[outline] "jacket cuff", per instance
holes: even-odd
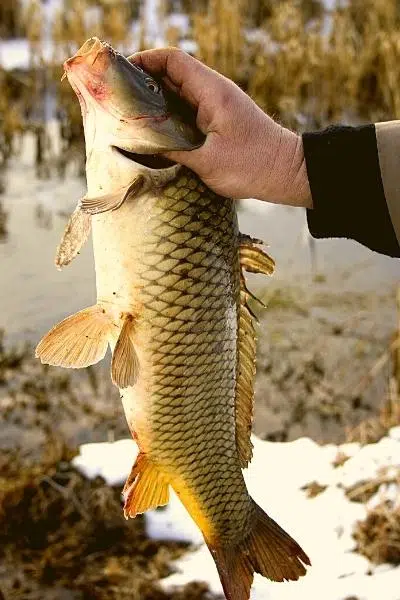
[[[307,210],[307,217],[310,233],[314,238],[344,237],[356,240],[374,250],[392,256],[400,256],[400,249],[387,206],[382,180],[379,162],[375,124],[357,127],[332,126],[320,132],[303,134],[303,144],[308,176],[314,208]]]

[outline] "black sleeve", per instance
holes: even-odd
[[[373,124],[359,127],[332,126],[320,132],[303,134],[304,152],[314,208],[307,210],[308,225],[311,235],[316,238],[337,237],[351,238],[376,251],[391,256],[400,257],[400,248],[390,216],[383,188],[378,155],[375,126]]]

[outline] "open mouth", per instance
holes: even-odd
[[[141,154],[130,152],[121,148],[114,146],[115,150],[116,150],[122,155],[132,161],[148,168],[153,169],[166,169],[171,167],[175,165],[176,163],[161,155],[157,154]]]

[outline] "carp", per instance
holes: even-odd
[[[125,517],[130,517],[168,503],[170,485],[202,532],[216,565],[227,600],[248,600],[254,571],[274,581],[297,580],[311,562],[299,545],[255,503],[247,491],[242,471],[252,458],[251,428],[253,409],[256,346],[254,318],[248,302],[252,295],[246,287],[244,271],[272,274],[275,262],[260,248],[261,242],[239,233],[235,202],[211,192],[192,171],[161,156],[169,150],[190,150],[200,146],[204,140],[191,115],[154,79],[98,38],[91,38],[64,65],[65,73],[81,104],[86,147],[87,194],[80,200],[68,224],[57,252],[56,265],[62,268],[76,256],[92,230],[96,277],[97,303],[58,323],[39,343],[35,353],[43,363],[71,368],[83,368],[101,361],[110,346],[112,352],[111,377],[118,388],[129,427],[140,451],[123,491]]]

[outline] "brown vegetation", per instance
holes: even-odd
[[[397,330],[393,333],[393,337],[390,344],[372,366],[356,387],[355,393],[360,394],[379,374],[388,362],[390,366],[390,372],[387,390],[387,399],[377,414],[363,421],[356,427],[347,431],[347,440],[350,442],[360,442],[361,444],[374,443],[383,437],[392,428],[400,425],[400,286],[398,286],[396,297],[398,325]]]
[[[396,565],[400,565],[400,507],[389,501],[384,501],[369,512],[365,520],[358,522],[353,534],[357,544],[356,551],[362,554],[375,564],[388,563]]]
[[[195,3],[187,1],[182,5],[191,15],[191,30],[184,35],[197,43],[197,56],[236,81],[266,110],[287,125],[301,129],[322,126],[334,121],[357,122],[361,120],[381,120],[395,118],[400,114],[400,93],[397,86],[400,76],[400,16],[397,0],[353,0],[327,14],[319,0],[287,0],[280,2],[269,0],[205,0]],[[32,114],[32,101],[38,107],[48,89],[56,91],[62,141],[60,174],[70,159],[82,154],[80,143],[82,136],[79,108],[67,85],[59,84],[62,63],[88,36],[97,35],[124,49],[128,53],[134,43],[130,38],[130,26],[133,18],[142,18],[140,3],[126,0],[66,0],[52,27],[51,35],[55,43],[50,66],[45,66],[42,39],[43,12],[39,0],[33,0],[24,13],[16,2],[4,2],[0,11],[0,26],[14,36],[25,32],[30,43],[32,71],[28,91],[24,96],[21,108],[17,105],[17,115],[10,115],[9,86],[0,86],[0,149],[3,155],[9,155],[10,132],[19,132],[23,114],[27,118],[26,127],[43,136],[37,116]],[[181,36],[176,30],[166,32],[167,41],[179,44]],[[159,2],[161,17],[172,8],[173,2]],[[145,36],[143,18],[139,46],[143,48]],[[84,18],[90,8],[90,18]],[[36,159],[40,161],[40,151]]]
[[[4,39],[23,36],[25,32],[24,22],[21,16],[22,8],[20,0],[2,0],[0,4],[0,39]]]
[[[0,573],[0,590],[8,600],[17,599],[46,600],[63,598],[107,600],[181,600],[185,599],[198,600],[205,598],[207,586],[200,584],[189,585],[178,594],[165,593],[159,588],[158,580],[170,573],[169,563],[183,554],[186,545],[172,542],[160,543],[151,540],[146,536],[143,518],[126,521],[122,514],[120,488],[111,488],[100,479],[90,481],[73,469],[69,462],[73,454],[59,439],[49,436],[45,442],[42,462],[31,465],[21,462],[18,454],[3,454],[0,466],[0,558],[3,568]]]

